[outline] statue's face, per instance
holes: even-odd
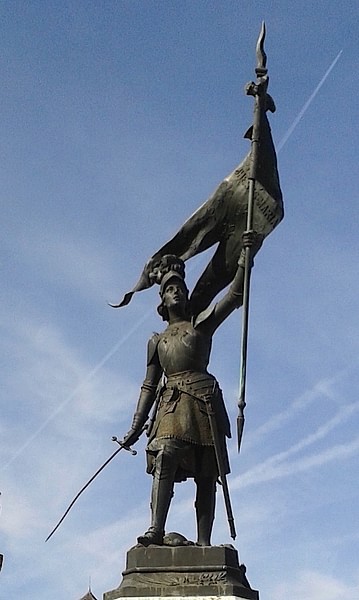
[[[173,279],[168,282],[165,288],[163,295],[163,302],[165,306],[169,309],[179,309],[184,311],[186,307],[187,299],[187,289],[184,283],[177,279]]]

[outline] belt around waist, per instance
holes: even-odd
[[[201,372],[185,371],[187,372],[177,373],[169,376],[165,385],[166,389],[171,389],[176,388],[184,390],[182,391],[194,392],[198,392],[201,390],[205,390],[213,393],[217,386],[217,382],[213,375],[205,372]]]

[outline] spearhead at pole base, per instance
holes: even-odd
[[[237,446],[238,454],[240,451],[241,444],[243,433],[245,419],[244,416],[238,416],[237,419]]]

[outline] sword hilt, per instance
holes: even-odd
[[[132,449],[131,447],[124,444],[123,441],[120,440],[116,437],[118,436],[112,436],[112,441],[116,442],[121,448],[125,450],[130,452],[133,456],[137,455],[137,451]]]

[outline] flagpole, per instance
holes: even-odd
[[[253,230],[253,217],[255,186],[255,182],[257,177],[261,121],[262,114],[265,109],[268,80],[266,65],[267,58],[264,49],[264,43],[266,31],[264,22],[263,21],[256,47],[257,64],[255,71],[257,78],[256,83],[252,82],[246,85],[246,94],[255,97],[253,125],[251,140],[251,152],[249,176],[248,201],[247,222],[246,227],[247,231]],[[237,426],[238,453],[240,449],[243,432],[245,417],[244,417],[246,386],[247,362],[248,335],[249,315],[249,305],[251,270],[252,265],[251,248],[246,246],[245,251],[243,294],[241,357],[240,379]]]

